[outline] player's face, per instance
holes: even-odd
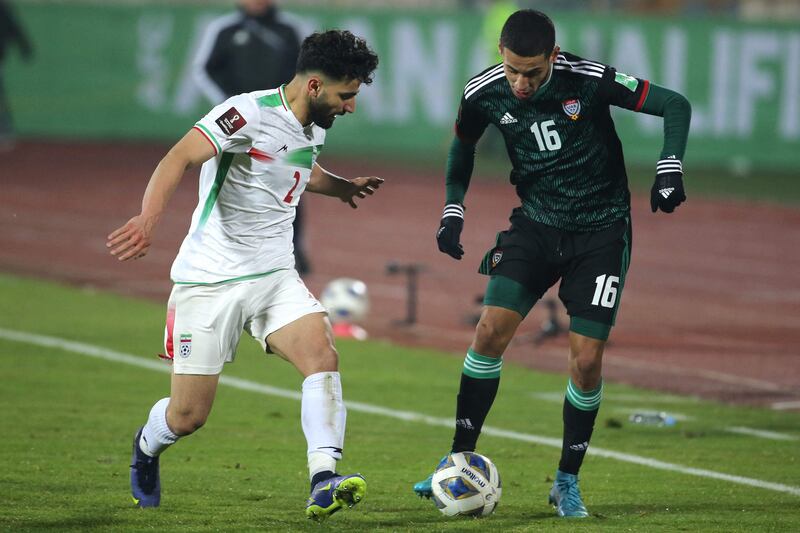
[[[551,55],[543,54],[531,57],[521,56],[509,49],[501,46],[500,51],[503,61],[504,71],[513,93],[518,99],[523,100],[531,97],[549,77],[553,64],[560,50],[556,45]]]
[[[349,81],[329,81],[323,84],[317,97],[312,97],[309,106],[311,120],[320,127],[327,129],[331,128],[337,116],[355,112],[356,106],[356,98],[361,85],[361,80],[351,80]]]

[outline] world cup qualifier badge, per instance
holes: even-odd
[[[216,123],[225,134],[229,136],[237,131],[247,124],[246,120],[244,118],[235,107],[232,107],[227,111],[223,115],[216,119]]]
[[[502,259],[503,255],[503,250],[501,249],[495,249],[495,250],[492,255],[491,260],[491,264],[492,268],[495,268],[499,263]]]
[[[569,117],[572,120],[576,120],[579,118],[581,107],[580,101],[577,99],[569,99],[562,102],[562,107],[564,111]]]
[[[191,355],[192,343],[192,334],[181,334],[179,342],[179,355],[183,358],[187,358]]]

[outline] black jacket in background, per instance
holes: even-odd
[[[294,76],[300,41],[297,30],[282,17],[273,6],[266,14],[257,17],[249,16],[242,11],[218,19],[210,23],[199,48],[196,62],[202,67],[208,79],[198,79],[201,85],[213,83],[217,88],[201,87],[211,101],[216,101],[221,95],[225,98],[241,93],[274,88],[289,81]],[[214,94],[220,90],[224,95]]]

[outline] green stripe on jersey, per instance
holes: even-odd
[[[304,168],[311,169],[313,165],[315,158],[321,150],[322,145],[318,145],[314,146],[309,146],[294,150],[288,152],[284,159],[285,162],[291,165],[298,166]]]
[[[205,224],[215,204],[222,186],[224,182],[232,161],[234,154],[230,153],[223,153],[219,165],[215,178],[215,179],[205,203],[198,227],[202,228]]]
[[[196,123],[195,126],[202,130],[208,137],[212,141],[216,148],[218,154],[223,151],[219,143],[211,132],[206,127],[199,123]]]
[[[174,284],[179,285],[216,285],[249,280],[267,276],[282,270],[288,270],[285,268],[278,268],[266,272],[242,276],[214,282],[205,282],[183,281],[173,281]]]
[[[257,101],[259,107],[277,107],[282,106],[281,96],[277,93],[273,93],[275,94],[266,95],[258,98]]]

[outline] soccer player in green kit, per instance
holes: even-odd
[[[464,252],[459,240],[464,222],[464,201],[473,169],[475,145],[488,125],[493,124],[503,135],[512,166],[510,178],[522,203],[511,213],[509,229],[499,233],[495,244],[486,254],[478,271],[490,276],[479,323],[465,359],[458,398],[452,452],[474,451],[480,431],[498,390],[503,354],[519,325],[538,299],[560,279],[559,295],[570,316],[569,378],[563,408],[563,441],[561,457],[549,499],[561,517],[589,517],[578,486],[578,472],[589,444],[602,396],[601,362],[604,346],[614,323],[631,257],[630,197],[621,144],[609,112],[611,105],[664,118],[664,140],[651,193],[651,210],[670,213],[686,198],[682,181],[682,160],[686,146],[691,114],[690,104],[681,94],[563,51],[556,46],[554,24],[543,12],[521,9],[510,16],[502,29],[499,46],[503,62],[484,71],[467,82],[455,126],[456,134],[449,153],[446,176],[446,204],[436,237],[440,251],[460,260]],[[419,496],[431,496],[431,477],[412,487]]]

